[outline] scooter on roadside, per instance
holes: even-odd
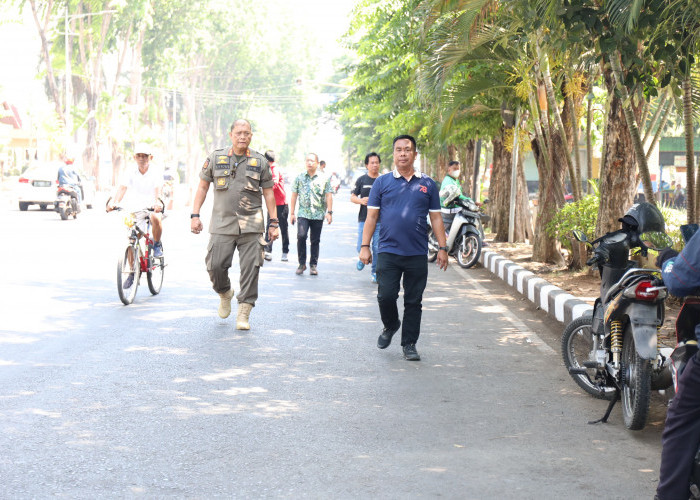
[[[55,203],[55,211],[58,212],[62,220],[67,220],[71,215],[75,220],[80,210],[80,206],[78,200],[78,195],[76,189],[80,189],[78,187],[67,184],[58,185],[57,192],[57,200]]]
[[[478,206],[471,199],[463,200],[458,197],[462,194],[459,190],[450,191],[444,199],[444,205],[456,204],[457,209],[449,228],[446,223],[448,255],[456,257],[458,264],[463,268],[470,268],[477,262],[480,256],[483,244],[483,237],[482,214]],[[436,261],[439,245],[428,218],[429,229],[428,252],[428,262]]]
[[[639,249],[638,253],[645,257],[649,248],[658,251],[669,247],[672,242],[666,234],[663,216],[655,206],[648,203],[635,204],[621,219],[622,229],[610,232],[594,241],[589,241],[581,231],[574,231],[575,238],[593,248],[593,256],[586,264],[598,267],[601,278],[600,295],[595,301],[592,315],[583,315],[567,325],[562,335],[562,356],[570,375],[583,390],[595,397],[611,401],[602,419],[590,423],[606,422],[617,400],[621,400],[624,425],[631,430],[640,430],[646,426],[650,405],[651,391],[665,389],[672,384],[666,358],[659,352],[657,339],[658,330],[663,323],[667,293],[665,287],[657,285],[660,270],[642,268],[629,259],[630,250]]]

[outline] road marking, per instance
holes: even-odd
[[[487,301],[492,305],[499,308],[503,313],[504,317],[525,337],[526,342],[532,344],[542,352],[549,354],[557,354],[556,351],[543,341],[535,332],[530,329],[512,312],[490,293],[487,289],[477,282],[469,277],[469,274],[463,269],[453,264],[452,268],[472,287],[483,296],[485,296]]]

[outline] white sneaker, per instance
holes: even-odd
[[[265,254],[264,258],[266,261],[270,261],[272,260],[272,256],[270,252],[265,252]]]
[[[288,255],[287,253],[283,253],[281,259],[281,261],[286,262],[288,261]]]

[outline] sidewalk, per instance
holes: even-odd
[[[483,266],[527,298],[537,306],[562,323],[566,324],[583,315],[592,312],[592,306],[586,302],[550,283],[534,273],[490,250],[483,250],[480,257],[480,261]]]

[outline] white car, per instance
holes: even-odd
[[[45,210],[49,206],[54,207],[57,195],[58,177],[58,170],[63,164],[59,161],[40,164],[30,167],[19,177],[19,184],[17,192],[18,196],[18,203],[20,211],[26,211],[30,205],[39,205],[41,210]],[[84,197],[84,203],[87,208],[92,208],[95,197],[95,185],[94,178],[88,177],[79,173],[81,179]]]

